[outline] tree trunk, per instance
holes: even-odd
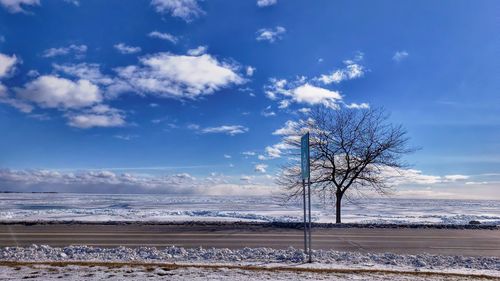
[[[341,201],[343,193],[339,192],[337,192],[336,195],[336,223],[341,223]]]

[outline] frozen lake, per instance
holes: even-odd
[[[0,221],[117,221],[257,221],[261,222],[282,221],[302,221],[302,210],[300,204],[284,204],[278,198],[252,197],[190,196],[148,195],[63,194],[0,193]],[[343,222],[350,223],[413,223],[436,224],[466,224],[473,219],[483,223],[500,225],[500,201],[458,200],[438,200],[377,198],[343,202]],[[313,220],[317,222],[335,222],[334,206],[317,203],[313,205]]]

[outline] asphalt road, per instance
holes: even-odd
[[[173,245],[187,247],[212,247],[223,248],[262,247],[285,248],[292,246],[298,248],[303,247],[303,230],[293,229],[265,227],[232,227],[173,225],[121,225],[49,224],[47,225],[0,225],[0,246],[27,246],[33,244],[44,244],[54,246],[62,246],[83,244],[104,247],[125,246],[129,247],[150,246],[161,247]],[[500,257],[500,230],[422,229],[397,228],[393,229],[373,228],[334,228],[332,229],[313,229],[313,249],[333,249],[341,251],[380,252],[389,252],[407,254],[416,254],[425,253],[449,255],[484,256],[493,256]]]

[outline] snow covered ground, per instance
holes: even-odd
[[[66,194],[0,194],[0,221],[65,221],[69,220],[80,221],[194,221],[248,221],[269,222],[278,221],[282,222],[301,221],[302,213],[300,204],[283,205],[280,199],[261,197],[181,196],[161,195],[118,195]],[[345,201],[343,208],[343,223],[383,223],[466,224],[473,219],[483,223],[500,225],[500,201],[450,200],[433,200],[399,199],[383,198],[385,199],[366,199],[353,202]],[[313,206],[313,220],[317,222],[335,222],[334,210],[331,205],[317,204]]]
[[[285,281],[302,280],[328,280],[345,281],[349,280],[366,281],[411,281],[424,281],[428,280],[433,281],[452,281],[489,280],[485,278],[477,278],[473,276],[456,276],[424,275],[385,273],[354,273],[310,272],[278,271],[261,271],[237,269],[219,268],[195,268],[191,267],[174,269],[158,267],[109,267],[97,266],[93,267],[72,265],[63,267],[40,265],[33,266],[5,267],[0,267],[0,280],[24,280],[28,279],[33,280],[68,280],[79,281],[108,280],[112,281],[125,280],[170,280],[174,281],[181,280],[205,281],[212,280],[256,281],[267,280],[281,280]]]

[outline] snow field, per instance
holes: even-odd
[[[239,221],[262,222],[300,222],[302,218],[302,208],[300,202],[285,204],[279,198],[207,196],[136,195],[84,194],[24,194],[0,194],[0,221],[105,221],[141,221],[158,222],[181,221]],[[345,202],[343,208],[343,222],[348,223],[379,224],[467,224],[473,219],[489,225],[500,225],[500,201],[450,200],[415,200],[392,198],[374,198]],[[335,212],[332,204],[320,204],[317,199],[313,204],[313,221],[323,223],[331,223],[335,221]]]

